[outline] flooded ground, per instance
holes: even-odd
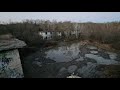
[[[109,65],[119,65],[120,63],[120,61],[119,54],[113,52],[109,52],[98,48],[94,46],[87,45],[83,45],[79,42],[76,42],[72,43],[67,43],[61,44],[53,48],[45,50],[40,50],[37,52],[27,57],[26,58],[23,65],[24,67],[24,72],[26,77],[41,78],[65,78],[70,75],[74,73],[74,75],[81,76],[79,77],[86,78],[102,78],[106,77],[105,72],[105,67],[107,67]]]

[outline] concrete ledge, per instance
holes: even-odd
[[[13,49],[21,48],[27,45],[26,44],[26,43],[20,40],[16,39],[11,39],[9,40],[0,40],[0,51],[8,50]]]

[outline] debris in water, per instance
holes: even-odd
[[[76,75],[75,76],[73,72],[70,77],[69,75],[67,78],[82,78],[80,77]]]

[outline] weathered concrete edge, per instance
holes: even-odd
[[[15,42],[10,45],[0,47],[0,52],[3,51],[14,49],[22,48],[23,47],[27,45],[25,42],[17,39],[13,39],[17,41]]]

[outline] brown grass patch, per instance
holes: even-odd
[[[80,41],[81,45],[85,46],[86,45],[90,45],[98,47],[97,48],[109,51],[116,51],[116,49],[115,49],[110,45],[112,44],[106,44],[100,43],[96,41],[92,41],[92,42],[88,40],[83,40],[85,41]]]
[[[109,65],[105,67],[105,71],[104,72],[106,77],[109,78],[120,78],[120,65]]]

